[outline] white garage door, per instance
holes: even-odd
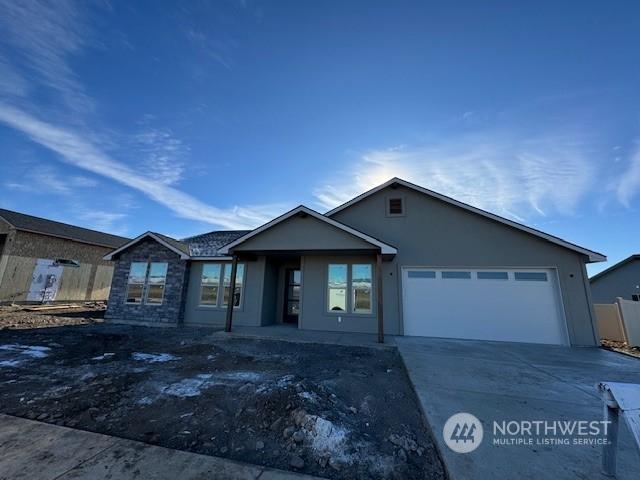
[[[485,269],[479,270],[424,268],[408,268],[403,268],[403,314],[405,335],[555,344],[567,344],[566,326],[558,292],[556,273],[550,269]]]

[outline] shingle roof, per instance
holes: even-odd
[[[112,248],[117,248],[131,239],[123,237],[50,220],[0,208],[0,218],[3,219],[15,229],[68,239],[88,244],[104,246]]]
[[[155,232],[151,232],[163,240],[177,249],[188,255],[189,255],[189,246],[184,242],[162,234]]]
[[[619,268],[624,265],[633,261],[640,260],[640,254],[633,254],[619,262],[596,274],[588,279],[592,282],[598,279]]]
[[[212,257],[219,256],[218,249],[225,245],[250,232],[250,230],[232,230],[228,231],[214,231],[199,235],[182,239],[182,242],[188,245],[189,254],[193,257]]]

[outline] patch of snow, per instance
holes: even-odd
[[[218,378],[235,381],[250,382],[257,382],[261,381],[265,376],[257,372],[247,371],[238,371],[236,372],[230,372],[216,375]]]
[[[199,396],[203,390],[215,384],[215,381],[211,382],[212,374],[201,374],[193,378],[189,378],[162,388],[161,393],[178,397],[192,397]]]
[[[43,346],[34,346],[18,344],[6,344],[0,346],[0,350],[14,352],[32,357],[33,358],[45,358],[49,354],[45,352],[48,352],[51,348]]]
[[[345,454],[345,449],[348,432],[346,429],[339,427],[330,421],[315,415],[308,415],[306,426],[309,430],[307,435],[312,449],[317,455],[329,455],[334,458],[337,458],[348,463],[352,463],[351,455]]]
[[[276,382],[265,383],[258,388],[255,392],[261,394],[265,393],[269,393],[275,389],[285,389],[289,387],[293,382],[296,376],[290,374],[282,377],[275,381]]]
[[[180,359],[177,357],[168,353],[152,354],[140,352],[135,352],[131,354],[133,359],[139,361],[143,361],[151,363],[158,363],[171,361]]]
[[[104,354],[94,357],[92,357],[92,360],[102,360],[113,357],[116,354],[114,353],[104,353]]]
[[[313,403],[317,403],[319,398],[318,397],[314,392],[303,391],[298,393],[298,396],[303,399],[309,401]]]

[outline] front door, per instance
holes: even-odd
[[[285,277],[284,306],[284,312],[283,321],[286,323],[290,323],[297,324],[300,309],[301,277],[301,272],[297,269],[287,269]]]

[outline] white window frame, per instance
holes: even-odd
[[[375,295],[375,268],[373,262],[332,262],[327,265],[326,272],[327,274],[325,284],[325,312],[331,315],[344,315],[367,316],[373,315],[373,306]],[[371,269],[371,304],[369,311],[355,311],[355,290],[353,284],[353,266],[368,265]],[[329,270],[332,265],[344,265],[347,267],[345,310],[339,311],[330,309],[330,290],[340,290],[343,288],[333,288],[329,287]]]
[[[168,262],[158,261],[131,261],[129,267],[129,272],[127,275],[127,287],[124,300],[126,305],[136,305],[159,306],[163,305],[166,291],[166,278],[169,272],[168,271],[169,266]],[[164,287],[162,291],[162,297],[159,303],[154,302],[149,304],[148,300],[149,282],[151,267],[153,263],[158,264],[166,264],[167,266],[166,272],[164,277],[164,281],[162,284]],[[132,264],[145,264],[145,269],[144,280],[142,283],[138,282],[130,282]],[[129,292],[130,285],[142,285],[141,299],[140,302],[128,302]]]
[[[129,270],[127,274],[127,288],[124,299],[126,305],[143,305],[145,302],[145,286],[147,278],[149,267],[149,262],[145,261],[132,261],[129,266]],[[131,275],[131,271],[134,264],[145,264],[145,270],[144,279],[142,283],[138,282],[130,282]],[[140,302],[132,302],[128,301],[130,286],[132,285],[141,285],[142,289],[140,297]]]
[[[353,263],[349,265],[349,281],[351,305],[350,312],[357,315],[371,315],[373,312],[373,301],[374,267],[372,263]],[[355,266],[370,266],[370,305],[368,310],[364,311],[356,311],[355,302],[355,295],[356,289],[353,283],[353,271]]]
[[[325,308],[328,313],[336,315],[344,315],[349,313],[349,291],[350,293],[349,285],[350,285],[349,281],[350,263],[340,263],[336,262],[327,264],[327,270],[326,268],[327,275],[325,285],[326,297]],[[345,288],[337,287],[329,287],[330,275],[331,266],[342,266],[346,267]],[[332,310],[330,307],[331,290],[345,290],[345,310]]]
[[[220,270],[218,282],[218,290],[215,304],[206,304],[202,303],[202,291],[203,287],[202,276],[202,271],[200,275],[200,295],[198,301],[198,308],[215,309],[226,309],[227,307],[224,298],[225,288],[230,288],[230,283],[227,287],[225,284],[225,276],[228,270],[229,272],[229,278],[232,267],[232,262],[208,262],[203,263],[202,270],[204,270],[205,265],[214,264],[220,265]],[[246,263],[237,263],[236,280],[236,289],[240,289],[240,297],[237,305],[234,305],[233,309],[241,309],[243,304],[245,279],[246,275]],[[242,269],[242,276],[238,284],[238,273],[241,267]],[[231,293],[229,298],[232,298]]]
[[[198,303],[199,307],[210,308],[217,308],[219,304],[220,292],[220,285],[222,276],[223,268],[223,264],[220,262],[208,262],[202,264],[202,267],[200,275],[200,291]],[[215,302],[213,303],[202,303],[203,295],[202,297],[204,286],[214,286],[215,284],[204,283],[203,278],[204,270],[207,265],[218,265],[219,267],[217,287]]]
[[[163,305],[166,291],[166,280],[168,273],[168,262],[164,262],[150,261],[147,266],[147,273],[145,281],[144,294],[144,304],[150,306],[159,306]],[[153,284],[154,285],[163,285],[162,296],[159,302],[149,302],[148,299],[149,291],[152,284],[150,283],[151,273],[151,266],[154,264],[165,264],[166,268],[163,283]]]

